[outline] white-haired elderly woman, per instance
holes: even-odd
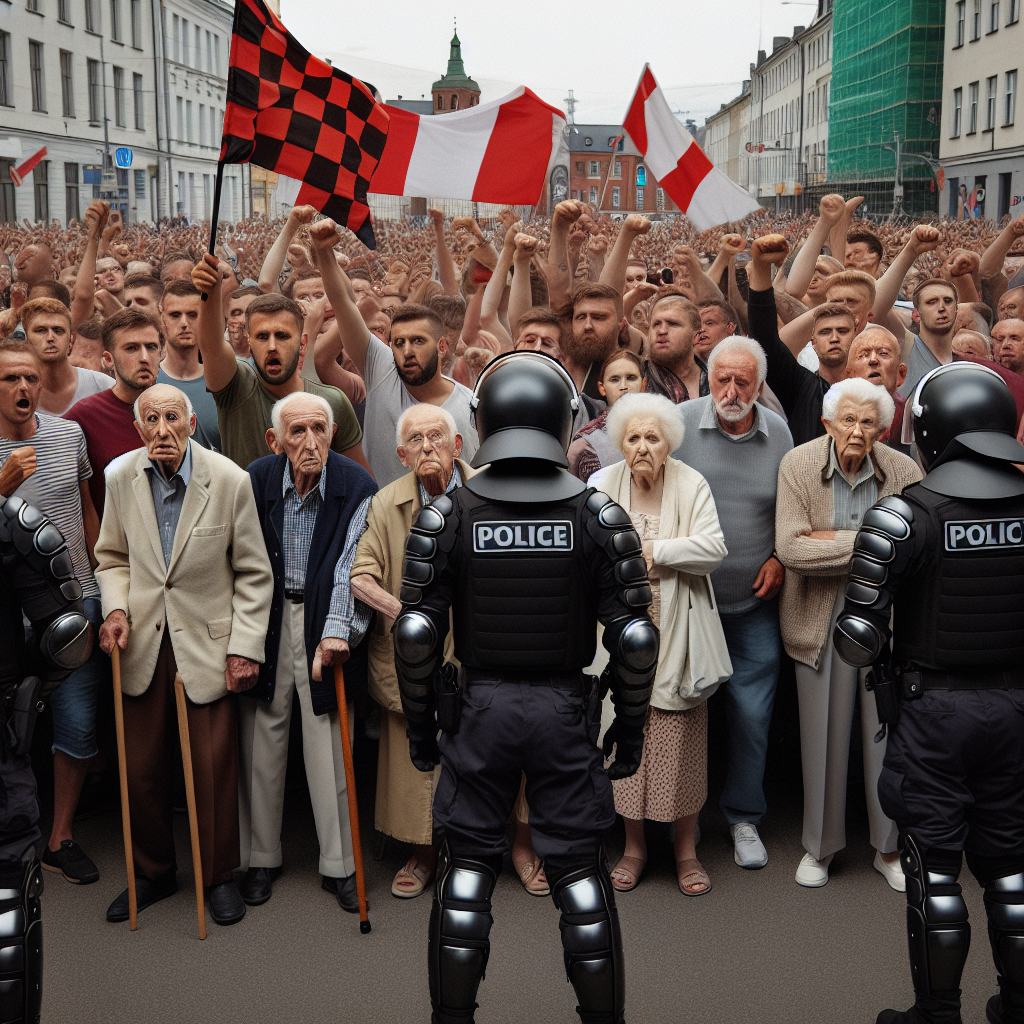
[[[661,631],[661,650],[646,726],[642,762],[635,776],[613,782],[616,809],[625,820],[626,847],[612,874],[612,883],[619,892],[635,889],[647,864],[644,819],[675,823],[675,857],[679,887],[686,896],[698,896],[711,889],[710,879],[695,857],[695,828],[707,792],[707,697],[732,671],[709,577],[728,553],[710,487],[697,471],[669,456],[682,442],[683,426],[678,407],[662,395],[626,393],[614,405],[607,418],[607,433],[624,454],[624,461],[600,470],[588,482],[613,497],[628,513],[641,539],[653,594],[650,615]]]
[[[911,459],[876,441],[892,423],[895,405],[885,388],[858,377],[834,383],[823,399],[822,418],[827,434],[789,451],[780,465],[776,509],[776,553],[787,570],[780,598],[780,623],[784,646],[796,664],[804,793],[803,842],[805,853],[796,872],[796,882],[809,888],[827,884],[830,861],[845,845],[845,804],[848,761],[856,695],[860,688],[863,769],[871,842],[876,851],[874,866],[895,890],[903,891],[905,882],[898,861],[895,824],[881,812],[876,789],[886,745],[873,739],[879,728],[872,697],[864,690],[863,673],[843,662],[834,651],[831,638],[836,618],[843,605],[854,540],[865,513],[879,499],[921,479],[921,471]]]

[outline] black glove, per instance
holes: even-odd
[[[615,749],[615,759],[608,769],[609,777],[613,780],[631,777],[640,767],[644,739],[642,723],[638,726],[624,722],[617,716],[607,730],[603,739],[602,750],[606,757],[610,755],[614,745]]]
[[[415,735],[410,732],[408,736],[409,740],[410,755],[413,765],[421,772],[427,773],[433,771],[440,759],[440,755],[436,735]]]

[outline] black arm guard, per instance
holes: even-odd
[[[408,536],[400,596],[404,606],[393,627],[396,669],[404,712],[408,721],[411,735],[436,734],[436,698],[434,690],[434,677],[442,662],[444,642],[448,629],[448,610],[446,605],[443,612],[424,603],[425,592],[447,560],[447,554],[438,541],[453,510],[451,499],[441,496],[420,510]]]
[[[74,576],[70,554],[59,530],[41,512],[14,495],[0,506],[0,551],[2,555],[5,585],[11,587],[25,615],[32,622],[34,639],[33,660],[41,660],[46,681],[52,684],[59,682],[88,659],[92,649],[92,630],[84,614],[81,586]]]
[[[902,497],[891,495],[882,498],[866,513],[855,541],[844,608],[837,621],[833,636],[836,651],[844,661],[857,667],[865,667],[879,660],[887,651],[891,637],[889,626],[890,613],[900,574],[907,568],[913,532],[914,515],[910,506]]]
[[[594,515],[587,522],[588,533],[602,548],[612,563],[614,583],[622,610],[631,610],[634,615],[619,615],[605,623],[604,643],[610,654],[611,685],[616,714],[622,724],[637,731],[642,730],[656,672],[659,649],[659,632],[645,613],[652,600],[641,544],[627,513],[605,493],[595,491],[588,500],[586,509]]]

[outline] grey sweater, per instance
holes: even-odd
[[[683,403],[679,407],[685,428],[683,443],[672,455],[704,475],[712,491],[729,554],[721,566],[711,574],[720,613],[740,613],[748,611],[759,603],[751,587],[761,567],[774,551],[776,496],[779,464],[793,445],[789,429],[782,418],[762,406],[756,406],[755,427],[741,438],[732,438],[719,427],[712,397],[706,396]]]

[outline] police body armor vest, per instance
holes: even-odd
[[[460,518],[461,572],[453,594],[454,647],[457,658],[465,667],[547,673],[578,671],[590,664],[595,656],[598,598],[592,568],[600,550],[585,528],[584,517],[589,490],[564,502],[539,504],[496,504],[461,487],[453,496],[462,513]]]
[[[915,484],[902,494],[914,509],[914,531],[925,530],[927,540],[911,580],[901,587],[894,603],[894,657],[941,671],[978,671],[1001,668],[1020,668],[1024,661],[1024,500],[1020,497],[986,501],[949,498]]]

